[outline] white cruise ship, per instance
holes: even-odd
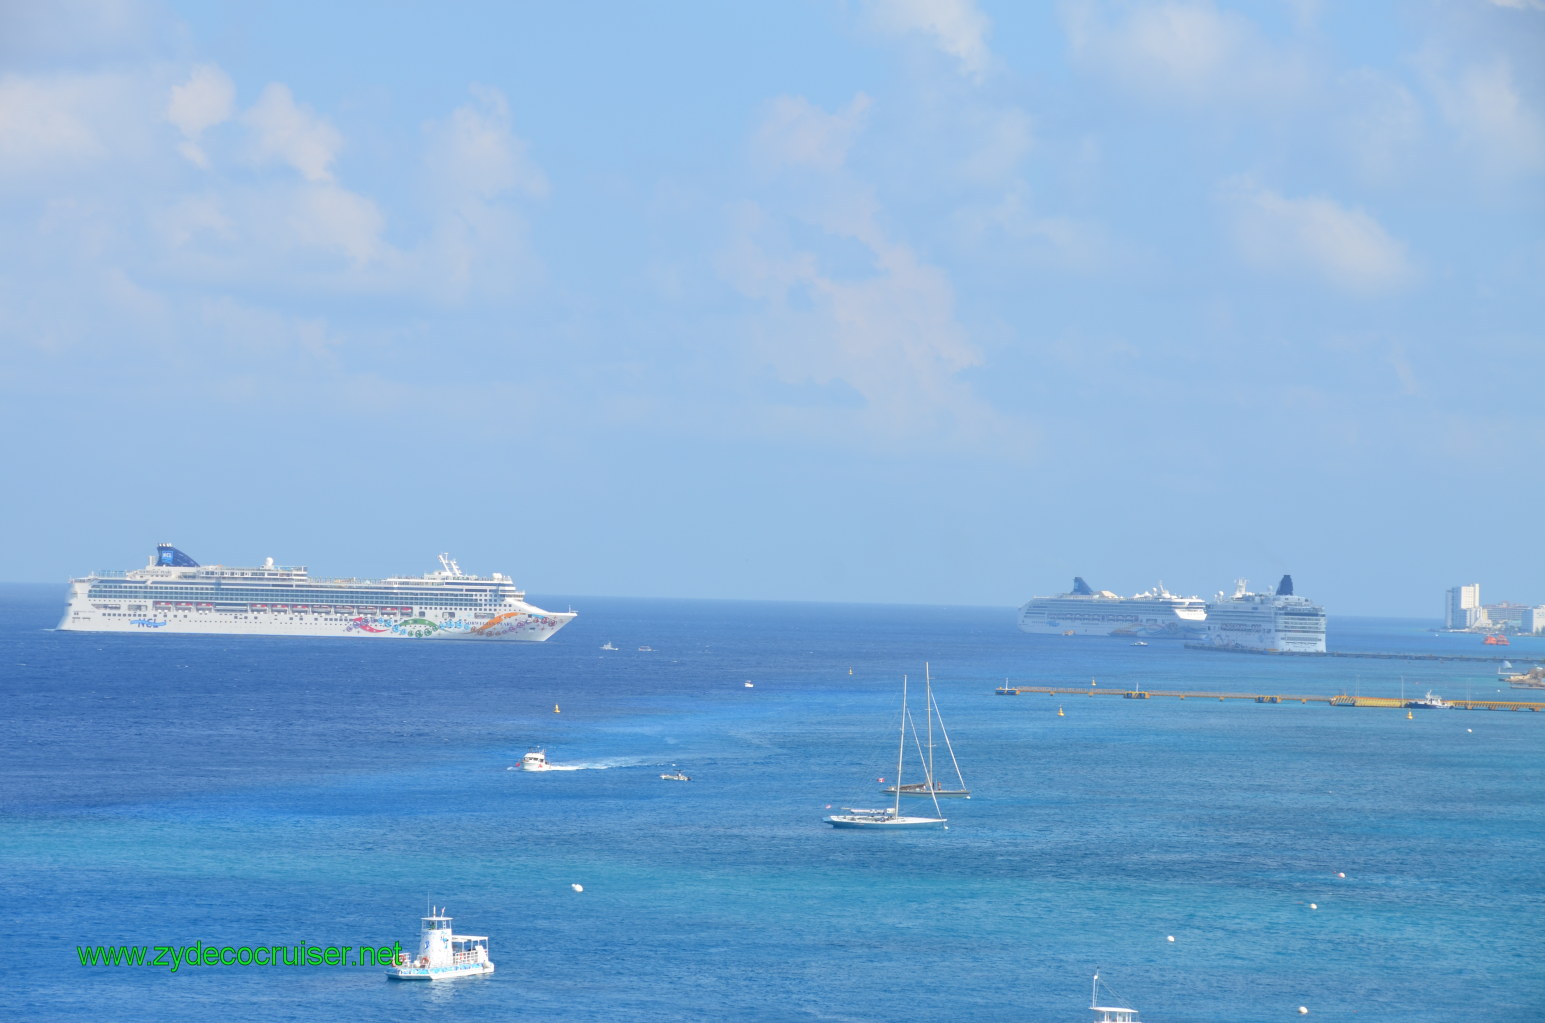
[[[416,577],[390,577],[379,580],[310,578],[306,567],[278,567],[270,557],[261,568],[204,567],[171,544],[160,544],[145,568],[123,572],[99,572],[72,580],[68,605],[58,628],[66,631],[184,633],[517,641],[544,641],[577,616],[575,612],[549,612],[529,604],[510,578],[497,572],[487,578],[464,574],[450,555],[440,554],[441,570]]]
[[[1125,598],[1109,591],[1095,591],[1080,577],[1075,577],[1072,592],[1054,596],[1034,597],[1019,609],[1019,628],[1033,634],[1110,635],[1192,639],[1202,637],[1207,605],[1198,597],[1182,597],[1169,593],[1161,584],[1152,590]]]
[[[1221,592],[1207,604],[1206,643],[1224,648],[1268,652],[1322,653],[1326,651],[1326,617],[1323,607],[1294,594],[1291,575],[1284,575],[1273,593],[1250,593],[1245,580],[1238,580],[1234,594],[1228,598]]]

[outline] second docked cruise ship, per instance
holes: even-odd
[[[510,578],[499,573],[486,577],[464,574],[449,555],[440,555],[442,570],[416,577],[394,576],[379,580],[311,578],[306,567],[277,567],[271,558],[261,567],[204,566],[170,544],[160,544],[145,568],[124,572],[99,572],[72,580],[69,603],[58,629],[67,631],[184,633],[517,641],[544,641],[577,616],[574,612],[549,612],[529,604]]]
[[[1080,577],[1075,577],[1072,592],[1054,596],[1034,597],[1019,609],[1019,628],[1025,632],[1038,634],[1113,635],[1189,639],[1200,638],[1203,634],[1207,604],[1198,597],[1182,597],[1168,592],[1161,584],[1154,589],[1127,598],[1110,591],[1095,591]]]
[[[1249,593],[1245,579],[1238,580],[1233,595],[1227,597],[1221,592],[1206,607],[1206,643],[1219,648],[1263,652],[1290,653],[1326,653],[1326,617],[1323,607],[1295,593],[1291,576],[1284,575],[1273,593]]]

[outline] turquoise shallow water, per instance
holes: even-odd
[[[0,641],[9,740],[1,752],[0,896],[21,920],[6,998],[17,1018],[148,1020],[400,1019],[1082,1021],[1095,966],[1153,1023],[1294,1019],[1399,1021],[1544,1020],[1545,714],[1338,710],[1324,706],[992,694],[1005,677],[1029,684],[1309,693],[1415,694],[1495,695],[1492,664],[1273,658],[1017,633],[1011,610],[574,599],[583,616],[551,642],[536,646],[53,634],[63,588],[0,588],[12,628]],[[392,985],[370,968],[80,967],[77,943],[375,944],[414,940],[425,895],[448,906],[460,930],[491,936],[498,974],[451,985]],[[819,824],[826,806],[875,804],[878,776],[890,774],[899,677],[927,661],[975,799],[949,803],[949,832],[840,833]],[[1333,648],[1481,652],[1474,637],[1432,636],[1412,622],[1332,619]],[[508,770],[533,743],[577,770],[534,775]],[[1519,641],[1514,660],[1545,654],[1545,641]],[[657,779],[674,762],[695,778],[689,785]]]

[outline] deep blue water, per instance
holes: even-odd
[[[1058,1021],[1087,1019],[1088,977],[1097,965],[1149,1023],[1234,1023],[1297,1018],[1425,1023],[1545,1019],[1545,714],[1371,710],[1190,700],[992,695],[1001,682],[1292,693],[1416,694],[1495,695],[1494,664],[1252,657],[1106,639],[1023,636],[1008,609],[573,599],[583,615],[546,645],[55,634],[64,587],[1,587],[0,674],[7,740],[0,748],[0,895],[12,918],[6,1013],[20,1019],[205,1020],[880,1021]],[[76,944],[411,944],[426,897],[448,906],[460,931],[491,935],[497,975],[445,985],[393,985],[371,968],[80,967]],[[819,823],[827,805],[873,805],[891,764],[901,673],[919,676],[925,659],[975,799],[949,803],[949,832],[837,832]],[[1333,649],[1487,652],[1475,637],[1432,636],[1418,622],[1332,619]],[[590,768],[536,775],[507,770],[539,743],[553,762]],[[1538,639],[1511,647],[1516,663],[1545,652]],[[674,762],[695,778],[689,785],[657,779]]]

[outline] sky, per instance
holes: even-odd
[[[1012,606],[1085,577],[1098,588],[1212,594],[1242,577],[1263,588],[1287,572],[1332,614],[1440,617],[1444,588],[1479,581],[1484,601],[1545,602],[1545,315],[1545,4],[1538,0],[993,3],[986,0],[600,3],[0,2],[0,480],[0,580],[59,582],[95,569],[139,567],[156,542],[171,541],[207,564],[301,563],[326,576],[429,572],[447,550],[469,571],[506,571],[532,593]]]

